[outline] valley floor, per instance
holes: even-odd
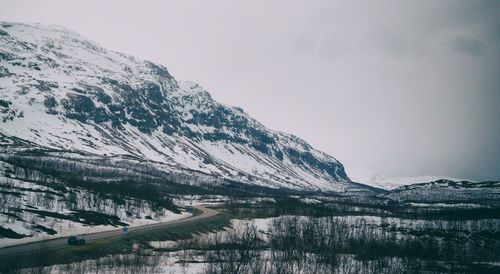
[[[40,269],[52,273],[316,273],[400,273],[404,272],[421,273],[497,273],[500,269],[500,256],[497,251],[500,247],[500,218],[466,219],[405,218],[377,216],[373,214],[340,215],[310,214],[297,214],[288,208],[288,213],[270,217],[255,217],[267,215],[276,209],[261,205],[235,204],[224,203],[217,206],[219,210],[233,213],[226,215],[233,219],[229,223],[220,227],[182,239],[171,238],[162,241],[161,237],[143,240],[133,239],[131,252],[105,255],[97,259],[81,260],[70,263],[23,269],[27,273]],[[254,217],[249,217],[251,210]]]

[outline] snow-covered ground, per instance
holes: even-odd
[[[139,246],[134,254],[109,256],[101,259],[100,263],[96,264],[96,260],[90,260],[69,265],[57,265],[51,267],[50,273],[64,273],[69,270],[73,271],[84,269],[86,273],[98,273],[133,272],[133,271],[170,274],[179,273],[206,273],[210,266],[206,256],[210,251],[203,248],[205,244],[209,243],[213,244],[216,236],[219,241],[224,242],[227,236],[235,231],[242,231],[249,225],[255,225],[261,239],[269,243],[270,229],[276,229],[279,225],[273,228],[273,222],[280,218],[295,218],[292,216],[284,216],[275,218],[244,220],[231,220],[231,227],[223,231],[195,235],[193,239],[177,241],[153,241],[149,243],[155,250],[140,250]],[[426,233],[446,233],[450,230],[460,236],[462,241],[466,240],[469,234],[493,231],[500,226],[500,220],[496,219],[459,221],[403,219],[388,217],[360,216],[341,216],[335,217],[341,226],[348,225],[350,233],[362,235],[367,232],[371,235],[390,231],[396,235],[396,239],[411,238],[423,233],[424,237],[428,237]],[[339,254],[339,256],[348,256],[342,260],[348,264],[344,269],[352,269],[349,264],[358,264],[358,260],[354,254]],[[259,251],[259,261],[273,263],[269,248]],[[401,263],[399,257],[387,258],[396,263]],[[341,266],[338,273],[354,273],[351,271],[343,271]],[[131,258],[128,265],[123,263],[127,257]],[[301,216],[298,221],[306,221],[307,217]],[[441,244],[442,240],[439,235],[435,240]],[[495,262],[485,262],[489,264],[495,264]],[[95,270],[97,265],[99,266],[99,271]],[[171,249],[169,252],[164,249]],[[301,273],[310,273],[306,271]],[[116,264],[119,260],[120,264]]]
[[[137,226],[160,222],[165,222],[191,216],[191,213],[185,212],[177,214],[164,208],[155,207],[151,202],[128,197],[114,198],[103,193],[98,193],[82,188],[65,185],[55,179],[32,170],[16,169],[12,164],[0,161],[0,226],[4,232],[0,237],[0,247],[47,239],[79,234],[83,234],[117,229],[122,225]]]
[[[119,227],[102,225],[92,226],[86,225],[76,222],[65,220],[57,221],[53,219],[51,222],[58,223],[52,228],[59,232],[54,235],[48,235],[44,233],[34,233],[34,236],[18,239],[10,239],[0,238],[0,248],[8,246],[15,245],[37,241],[51,239],[76,235],[80,235],[98,232],[120,229]],[[153,220],[142,218],[138,219],[134,218],[127,223],[129,227],[133,227],[162,222],[166,222],[186,218],[193,215],[188,212],[182,212],[179,214],[175,214],[171,212],[167,212],[165,215]],[[25,228],[25,224],[21,222],[17,222],[13,223],[3,223],[3,228],[9,228],[20,233],[33,233],[31,230]],[[43,225],[48,222],[39,222]],[[0,219],[0,223],[5,220]]]

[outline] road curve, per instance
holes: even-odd
[[[36,252],[43,251],[52,251],[67,248],[68,246],[67,241],[68,237],[62,237],[53,239],[34,242],[0,248],[0,258],[2,258]],[[129,231],[128,234],[136,234],[147,233],[156,230],[172,228],[182,225],[193,223],[212,218],[220,214],[218,211],[200,206],[193,207],[203,212],[198,215],[172,221],[161,223],[157,223],[134,227],[129,227]],[[122,229],[121,229],[85,234],[84,236],[86,243],[90,243],[102,240],[124,237],[128,235],[123,233]]]

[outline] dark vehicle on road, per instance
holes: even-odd
[[[68,245],[83,245],[85,244],[85,240],[83,236],[70,236],[68,239]]]

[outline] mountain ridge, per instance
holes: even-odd
[[[194,82],[176,80],[165,67],[124,54],[107,50],[80,35],[60,26],[33,25],[0,22],[0,48],[3,52],[0,56],[0,92],[3,98],[0,102],[0,133],[32,142],[46,148],[71,150],[102,155],[129,155],[167,164],[175,167],[195,170],[208,174],[252,184],[296,189],[342,191],[349,187],[350,180],[340,162],[336,159],[311,147],[307,142],[293,135],[269,129],[237,107],[228,107],[213,100],[208,92]]]

